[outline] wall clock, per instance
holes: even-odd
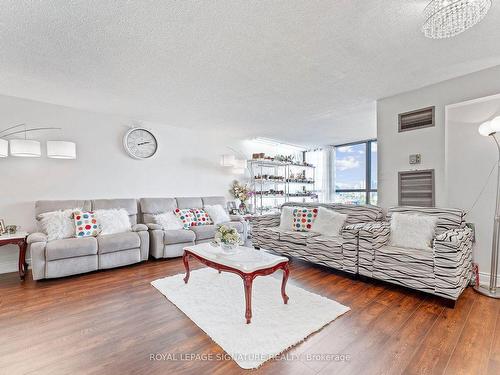
[[[150,158],[156,154],[158,147],[157,139],[150,130],[140,127],[136,127],[129,130],[125,135],[123,141],[126,152],[132,157],[136,159],[146,159]]]

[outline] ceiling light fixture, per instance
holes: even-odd
[[[41,146],[39,141],[23,139],[13,139],[9,141],[10,145],[10,155],[18,157],[41,157]]]
[[[0,157],[2,157],[3,158],[8,156],[8,141],[3,139],[0,139]]]
[[[424,16],[425,20],[422,29],[425,36],[430,38],[437,39],[452,37],[461,33],[480,22],[486,15],[492,4],[491,0],[432,0],[424,10]]]

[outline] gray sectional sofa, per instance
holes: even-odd
[[[35,212],[37,219],[40,214],[52,211],[77,208],[87,211],[99,209],[126,209],[132,226],[132,231],[121,233],[81,238],[70,238],[48,241],[45,233],[33,233],[29,235],[27,240],[31,254],[31,262],[33,279],[55,278],[127,265],[147,260],[149,255],[149,239],[148,228],[143,224],[137,224],[138,212],[137,201],[133,199],[99,199],[95,200],[61,200],[37,201],[35,205]]]
[[[220,205],[227,210],[227,203],[225,197],[216,196],[212,197],[189,197],[167,198],[140,198],[140,209],[142,216],[142,222],[148,226],[150,234],[150,254],[155,258],[168,258],[181,256],[183,253],[183,248],[189,245],[212,241],[214,237],[216,226],[212,225],[193,227],[189,230],[182,229],[178,230],[163,230],[162,227],[154,222],[154,215],[172,211],[177,208],[181,209],[194,208],[202,208],[207,205]],[[246,235],[246,223],[242,217],[238,215],[230,215],[231,221],[224,224],[234,227],[244,238]]]

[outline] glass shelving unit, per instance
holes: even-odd
[[[277,211],[282,204],[289,201],[298,202],[304,202],[317,201],[317,195],[314,190],[315,174],[315,167],[310,165],[304,165],[277,161],[266,159],[252,159],[247,162],[250,172],[251,179],[250,184],[251,188],[255,193],[253,200],[253,204],[255,213],[260,214]]]

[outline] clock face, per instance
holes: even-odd
[[[142,128],[134,128],[129,130],[126,134],[124,138],[124,147],[128,154],[134,158],[139,159],[146,159],[152,157],[156,153],[158,146],[157,141],[155,137],[149,130]]]

